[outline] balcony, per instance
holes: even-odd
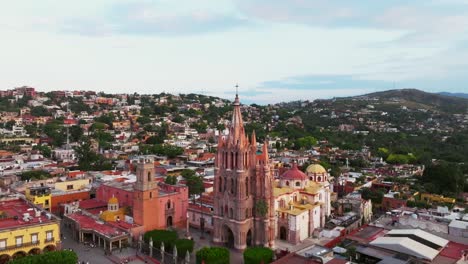
[[[44,243],[48,243],[53,242],[55,241],[54,237],[50,238],[46,238],[44,241]]]
[[[39,245],[39,241],[35,241],[33,242],[29,242],[15,245],[11,245],[6,247],[0,248],[0,252],[2,252],[12,250],[20,249],[30,247],[35,245]]]

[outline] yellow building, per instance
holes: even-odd
[[[60,220],[54,216],[30,203],[26,200],[20,199],[16,197],[10,197],[0,200],[0,264],[6,263],[11,259],[32,254],[39,254],[46,251],[52,251],[60,248]]]
[[[25,192],[26,198],[28,200],[32,203],[48,211],[50,211],[51,203],[51,188],[46,186],[43,186],[39,187],[33,187],[27,188]]]
[[[117,198],[113,196],[109,199],[108,204],[108,210],[105,211],[101,213],[100,218],[105,221],[117,221],[117,222],[126,220],[125,219],[125,209],[123,208],[119,208],[119,203]]]
[[[426,201],[424,202],[428,202],[447,203],[452,203],[452,204],[456,202],[456,200],[455,198],[445,197],[441,195],[425,193],[422,193],[421,196],[421,200]]]
[[[55,188],[56,189],[64,191],[72,191],[81,190],[85,188],[91,183],[91,179],[87,178],[83,179],[75,179],[71,180],[61,181],[56,182],[54,186]]]

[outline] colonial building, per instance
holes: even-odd
[[[277,214],[276,237],[289,242],[295,244],[313,235],[316,230],[323,227],[326,221],[326,217],[330,216],[330,192],[328,180],[328,174],[322,166],[314,164],[307,168],[308,175],[298,169],[297,163],[293,163],[291,169],[282,174],[276,182],[274,190],[275,204],[275,210]]]
[[[12,195],[0,199],[0,264],[6,263],[13,259],[30,255],[40,254],[43,252],[52,251],[61,248],[60,231],[60,219],[52,215],[46,211],[38,204],[34,204]]]
[[[257,149],[256,137],[253,132],[250,142],[245,132],[241,114],[239,97],[236,95],[232,120],[228,136],[219,136],[218,143],[218,150],[215,165],[214,193],[213,236],[213,241],[231,247],[242,250],[251,245],[258,245],[270,247],[274,247],[274,237],[275,219],[273,189],[274,181],[271,171],[271,166],[269,161],[267,144],[264,144],[259,153]]]

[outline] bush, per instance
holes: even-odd
[[[149,242],[150,238],[151,237],[153,241],[153,247],[158,248],[160,248],[162,242],[164,242],[165,250],[168,252],[172,252],[173,248],[175,242],[178,238],[177,232],[173,231],[165,230],[153,230],[145,233],[144,238],[145,242]]]
[[[271,263],[273,260],[274,252],[270,248],[258,247],[251,247],[253,248],[248,248],[244,251],[243,255],[245,264],[262,264],[260,263],[266,264]]]
[[[9,264],[54,264],[58,263],[65,264],[76,264],[78,260],[78,256],[75,252],[66,250],[60,251],[52,251],[45,253],[37,255],[31,255],[10,261]]]
[[[191,253],[193,252],[194,245],[194,241],[187,239],[177,239],[174,244],[177,248],[178,255],[182,258],[184,258],[188,250],[190,254]]]
[[[31,180],[37,180],[50,178],[52,177],[51,174],[45,171],[39,170],[35,171],[31,171],[23,172],[20,176],[20,177],[22,181]]]
[[[196,263],[201,264],[203,260],[205,264],[229,264],[230,262],[230,253],[228,249],[220,247],[205,247],[196,252]]]

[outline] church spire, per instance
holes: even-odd
[[[251,139],[251,143],[252,147],[254,147],[256,151],[257,146],[256,135],[255,130],[252,131]]]
[[[234,108],[232,120],[230,130],[230,134],[229,136],[231,143],[235,144],[240,143],[244,140],[245,136],[245,132],[243,124],[241,111],[240,108],[240,100],[237,92],[238,86],[237,84],[236,87],[236,96],[233,104]]]

